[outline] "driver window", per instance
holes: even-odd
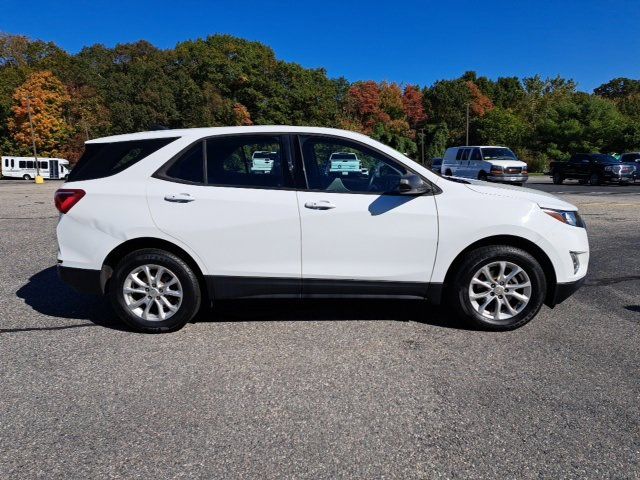
[[[338,193],[382,193],[395,191],[401,176],[407,174],[406,168],[383,155],[363,145],[338,138],[314,136],[300,137],[301,147],[309,189]]]

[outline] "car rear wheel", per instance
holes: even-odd
[[[445,172],[445,176],[452,176],[452,174],[451,170],[447,169]]]
[[[481,247],[468,253],[455,272],[447,289],[449,303],[457,314],[479,328],[497,331],[515,329],[529,322],[538,312],[543,304],[547,286],[543,269],[535,258],[524,250],[510,246],[498,245]]]
[[[118,315],[126,324],[139,331],[153,333],[173,331],[181,328],[195,316],[201,304],[201,295],[198,278],[188,264],[174,254],[159,249],[144,249],[131,252],[119,262],[109,283],[109,295],[112,306]]]
[[[555,172],[553,175],[553,183],[557,185],[562,184],[564,179],[562,175],[558,172]]]
[[[21,177],[25,180],[31,180],[31,179],[30,175],[26,174]]]
[[[590,175],[589,181],[589,185],[593,186],[597,186],[600,185],[601,181],[600,177],[598,174],[594,173]]]

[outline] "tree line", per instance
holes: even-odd
[[[170,128],[235,125],[278,124],[337,127],[363,132],[420,161],[423,147],[426,159],[442,155],[447,146],[465,144],[468,108],[470,144],[497,144],[511,147],[534,170],[543,171],[551,159],[563,160],[576,152],[618,152],[640,149],[640,80],[617,78],[596,88],[592,94],[578,91],[575,81],[566,78],[503,77],[493,80],[469,71],[457,79],[437,81],[431,86],[403,85],[391,82],[359,81],[352,83],[343,78],[329,78],[324,69],[311,69],[277,59],[271,47],[223,34],[179,43],[172,49],[162,50],[145,41],[108,47],[96,45],[86,47],[72,55],[52,43],[6,34],[0,35],[0,155],[31,155],[31,135],[27,112],[31,111],[39,155],[67,157],[72,163],[80,157],[85,140],[102,136],[146,130],[162,126]]]

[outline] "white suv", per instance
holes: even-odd
[[[545,303],[553,307],[577,290],[587,271],[589,252],[586,230],[574,206],[546,193],[479,182],[442,178],[389,147],[358,133],[332,129],[274,126],[167,130],[116,136],[88,141],[85,152],[64,186],[55,193],[55,203],[61,214],[57,229],[60,277],[82,291],[108,294],[116,313],[133,328],[150,332],[175,330],[191,320],[201,306],[208,307],[218,300],[234,298],[305,298],[346,297],[419,298],[438,304],[444,298],[455,312],[484,328],[498,330],[512,329],[527,323]],[[369,174],[331,172],[332,153],[352,151]],[[254,152],[275,152],[274,168],[257,172],[251,165]]]
[[[494,146],[467,146],[463,147],[451,147],[446,150],[441,167],[442,175],[514,184],[521,185],[528,180],[528,171],[527,164],[517,159],[516,155],[508,147]]]

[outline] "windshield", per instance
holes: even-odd
[[[591,157],[598,162],[603,163],[621,163],[621,161],[610,155],[602,154],[595,154]]]
[[[353,153],[333,153],[331,156],[331,160],[357,160],[357,156]]]
[[[501,159],[510,159],[517,160],[517,158],[511,150],[507,148],[496,148],[490,147],[492,148],[481,148],[484,160]]]

